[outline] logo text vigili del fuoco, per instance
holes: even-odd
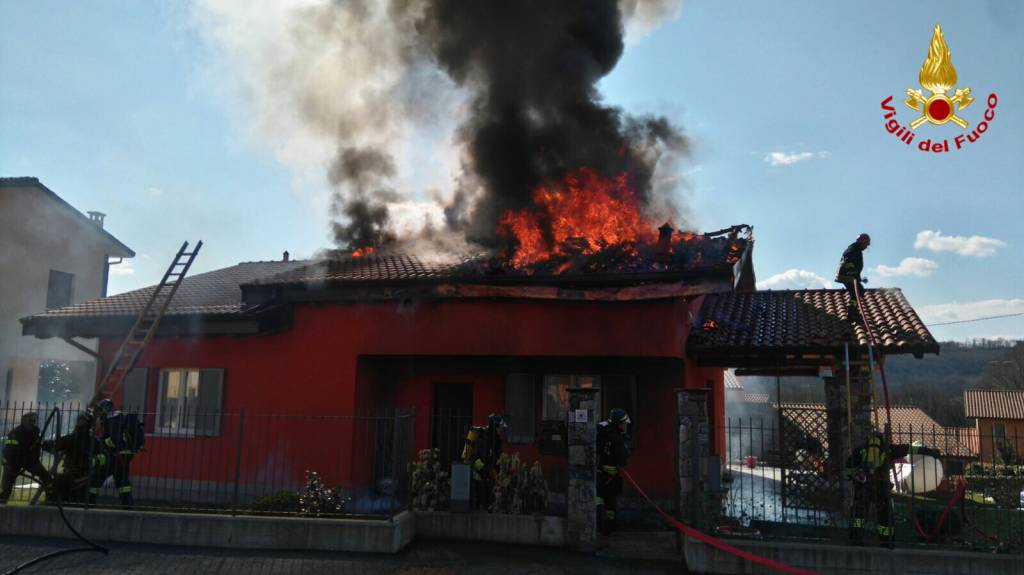
[[[905,126],[896,117],[897,113],[893,95],[881,101],[885,129],[909,146],[917,139],[917,149],[924,152],[944,153],[961,149],[978,141],[989,128],[989,123],[993,121],[998,100],[996,93],[990,93],[986,99],[983,119],[973,126],[961,113],[975,101],[969,87],[956,88],[957,73],[952,64],[949,48],[945,41],[940,25],[935,25],[928,53],[919,73],[919,83],[922,89],[907,88],[904,104],[918,114]],[[943,136],[941,132],[926,135],[925,130],[939,128],[951,123],[964,131],[952,137]],[[926,124],[930,126],[921,130],[920,137],[917,130]]]

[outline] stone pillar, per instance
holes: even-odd
[[[823,378],[825,383],[827,434],[829,444],[827,470],[829,476],[843,485],[844,500],[843,505],[844,515],[852,508],[852,487],[845,478],[845,464],[852,451],[862,445],[872,430],[872,380],[866,352],[850,350],[849,379],[847,375],[847,364],[841,356],[832,365],[832,376]]]
[[[677,460],[680,494],[680,511],[683,521],[703,529],[712,521],[718,509],[710,509],[712,499],[709,490],[716,490],[719,471],[717,457],[710,456],[710,444],[711,432],[707,411],[708,396],[706,391],[679,389],[677,395],[678,430]],[[708,478],[712,479],[712,485],[708,484]]]
[[[596,502],[596,467],[597,463],[596,442],[599,399],[598,390],[589,388],[574,388],[569,390],[569,409],[567,417],[568,451],[568,473],[569,479],[567,500],[568,508],[568,519],[567,532],[569,545],[582,550],[591,550],[596,547],[597,537]]]

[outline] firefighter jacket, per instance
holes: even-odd
[[[840,282],[847,281],[859,281],[863,270],[863,252],[864,248],[858,243],[854,242],[847,247],[843,254],[835,279]]]
[[[108,460],[106,451],[100,442],[91,431],[91,425],[79,425],[69,434],[54,440],[43,441],[42,448],[50,452],[63,454],[63,463],[65,471],[73,475],[87,474],[90,468],[90,458],[92,462],[92,467],[97,468],[104,466]]]
[[[933,449],[921,446],[905,445],[896,445],[886,446],[869,442],[869,444],[859,448],[853,452],[847,462],[846,475],[851,478],[864,477],[888,477],[888,468],[893,460],[916,454],[928,455],[936,458],[940,457],[940,453]]]
[[[3,448],[3,460],[11,464],[18,465],[33,461],[38,461],[41,454],[40,429],[35,426],[30,427],[23,425],[18,425],[9,432],[5,438]]]
[[[628,445],[624,435],[619,429],[617,425],[606,420],[598,423],[597,440],[598,470],[608,475],[617,475],[620,467],[627,466],[629,455]]]
[[[142,449],[144,442],[144,427],[136,414],[125,414],[121,412],[113,412],[104,418],[103,435],[103,448],[113,455],[133,455]]]
[[[502,450],[502,441],[498,430],[490,426],[486,427],[471,427],[468,432],[462,453],[462,461],[471,464],[473,472],[473,478],[477,480],[482,479],[484,475],[495,469]]]

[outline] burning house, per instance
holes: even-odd
[[[675,232],[666,226],[651,232],[651,241],[629,241],[592,251],[584,239],[571,240],[548,259],[525,262],[508,257],[464,256],[444,259],[380,252],[365,256],[334,252],[319,260],[246,263],[185,278],[160,326],[116,400],[119,405],[144,410],[150,439],[134,473],[169,475],[217,483],[216,470],[183,464],[157,466],[161,450],[174,450],[189,442],[204,442],[203,452],[230,454],[238,438],[219,415],[239,412],[318,415],[369,413],[382,409],[415,411],[415,448],[438,447],[447,461],[457,456],[467,425],[482,423],[490,412],[506,414],[510,425],[507,448],[528,460],[540,459],[556,481],[565,464],[567,388],[598,387],[604,414],[613,407],[626,408],[635,422],[632,469],[646,478],[653,492],[669,500],[675,491],[675,388],[709,390],[712,414],[724,413],[723,370],[699,368],[687,358],[686,342],[704,294],[753,289],[751,229],[741,226],[706,235]],[[43,338],[100,338],[100,355],[109,363],[153,287],[46,312],[23,320],[25,334]],[[286,429],[262,444],[241,469],[243,481],[255,482],[270,469],[300,482],[306,469],[322,469],[323,462],[300,448],[311,440],[298,429]],[[326,479],[356,488],[372,479],[373,463],[341,452],[342,465]]]

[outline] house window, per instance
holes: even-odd
[[[635,377],[628,375],[544,375],[542,420],[547,421],[565,421],[568,408],[568,388],[594,388],[600,390],[600,418],[607,418],[612,408],[622,408],[630,415],[631,419],[636,420],[637,392]],[[631,434],[636,426],[631,425]]]
[[[544,376],[542,416],[543,421],[565,421],[569,406],[569,388],[601,388],[601,380],[599,376],[591,375],[572,375],[550,374]]]
[[[49,273],[46,304],[46,309],[52,309],[61,308],[70,305],[71,301],[73,281],[74,277],[73,274],[52,270]]]
[[[223,369],[166,369],[161,371],[157,401],[155,435],[187,436],[216,436],[220,434],[220,427],[223,387]]]
[[[519,374],[509,374],[506,380],[505,391],[505,414],[508,426],[506,433],[506,440],[512,444],[532,444],[534,440],[535,426],[535,390],[536,376],[532,374]]]

